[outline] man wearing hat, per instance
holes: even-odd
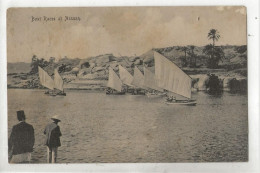
[[[10,155],[10,163],[30,163],[31,157],[31,153],[33,150],[34,143],[35,141],[34,134],[34,130],[33,126],[25,122],[25,115],[23,110],[19,111],[17,111],[17,118],[19,121],[19,123],[17,125],[13,126],[12,130],[8,143],[8,150],[11,154]]]
[[[47,125],[44,131],[44,133],[46,136],[45,145],[47,145],[47,163],[56,163],[57,155],[57,150],[59,146],[61,146],[60,140],[60,136],[62,136],[60,129],[59,125],[58,127],[58,122],[60,122],[60,121],[57,115],[56,115],[51,118],[53,122]]]

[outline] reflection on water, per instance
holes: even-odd
[[[43,131],[46,124],[50,122],[50,115],[59,114],[62,121],[60,125],[63,136],[61,138],[62,145],[59,149],[58,154],[58,162],[63,163],[124,162],[136,163],[137,162],[205,162],[244,161],[248,161],[248,130],[247,95],[237,95],[226,93],[216,96],[206,94],[202,92],[192,94],[197,101],[197,106],[189,106],[167,105],[163,103],[163,98],[148,98],[144,96],[123,95],[109,96],[102,93],[96,93],[84,91],[66,91],[67,97],[59,96],[53,97],[45,95],[43,90],[34,90],[8,89],[8,135],[10,135],[12,126],[17,123],[16,116],[16,110],[24,109],[27,117],[27,122],[34,126],[36,141],[32,158],[34,163],[46,163],[46,147],[43,145],[44,139]]]

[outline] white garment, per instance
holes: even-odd
[[[18,155],[13,155],[11,160],[10,163],[30,163],[31,159],[31,153],[27,152],[28,153],[16,154]]]
[[[56,163],[57,159],[57,153],[58,147],[49,148],[47,145],[47,163]]]

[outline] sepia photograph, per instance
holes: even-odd
[[[7,97],[8,115],[7,119],[8,163],[13,164],[23,163],[27,164],[84,163],[197,163],[220,162],[249,162],[248,82],[247,8],[243,6],[152,6],[126,7],[13,7],[6,10],[7,54]]]

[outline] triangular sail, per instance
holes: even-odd
[[[122,81],[120,79],[111,67],[109,67],[109,77],[107,85],[107,87],[109,87],[118,91],[121,92],[122,88]]]
[[[144,70],[144,85],[149,88],[159,91],[161,91],[162,93],[163,89],[159,87],[158,88],[157,82],[155,81],[157,81],[154,74],[149,70],[145,67],[143,68]]]
[[[41,85],[42,85],[49,89],[53,90],[54,88],[54,83],[53,79],[49,76],[47,72],[45,72],[42,68],[38,66],[38,71]]]
[[[58,74],[58,70],[56,68],[54,71],[54,88],[59,89],[57,90],[63,91],[63,80],[59,73]]]
[[[155,68],[155,74],[156,78],[158,81],[158,86],[167,90],[175,93],[188,98],[191,98],[191,78],[185,73],[176,65],[167,59],[167,58],[160,54],[156,52],[154,52]]]
[[[133,85],[140,88],[146,89],[144,82],[144,76],[140,70],[135,66],[134,71],[134,78],[132,84]]]
[[[133,77],[125,68],[120,65],[119,66],[119,73],[121,81],[125,84],[129,86],[132,86],[133,78]]]

